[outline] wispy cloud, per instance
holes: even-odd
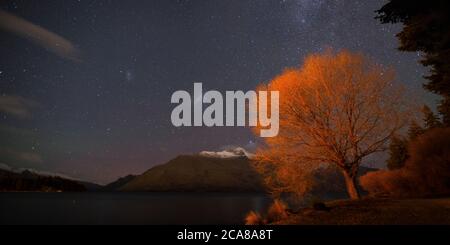
[[[69,59],[75,61],[81,61],[80,54],[79,50],[68,40],[54,33],[28,21],[19,17],[1,10],[0,11],[0,29],[11,32],[28,39],[52,52],[64,58]]]
[[[13,170],[10,166],[4,163],[1,163],[0,161],[0,170],[4,170],[11,171]]]
[[[24,97],[13,95],[3,95],[1,96],[0,97],[0,112],[15,116],[22,119],[29,118],[31,115],[32,109],[38,107],[39,105],[38,103],[32,100],[23,98]]]
[[[39,153],[35,152],[18,151],[10,148],[0,148],[0,157],[10,159],[14,162],[34,163],[34,164],[43,162],[41,155]]]
[[[43,161],[41,156],[40,155],[40,154],[32,152],[18,152],[17,155],[18,159],[28,162],[35,163],[42,163]]]
[[[14,126],[9,126],[5,124],[1,123],[0,124],[0,136],[9,135],[7,136],[19,137],[23,137],[30,138],[36,136],[36,132],[30,129],[16,127]]]

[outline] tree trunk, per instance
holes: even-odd
[[[360,196],[356,183],[356,176],[351,176],[351,174],[346,171],[343,171],[343,176],[344,174],[347,190],[348,194],[351,199],[355,200],[360,198]]]

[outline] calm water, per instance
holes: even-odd
[[[242,224],[244,215],[251,210],[261,211],[266,208],[270,201],[269,197],[259,194],[189,193],[0,193],[0,224]]]

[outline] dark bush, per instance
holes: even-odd
[[[410,157],[406,162],[404,167],[399,169],[390,171],[384,170],[368,173],[360,178],[360,183],[362,187],[372,195],[380,195],[416,197],[450,195],[450,128],[437,128],[428,131],[420,136],[410,143],[409,148]]]

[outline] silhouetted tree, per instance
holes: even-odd
[[[403,167],[408,157],[408,142],[407,140],[400,136],[396,135],[397,136],[392,137],[389,147],[389,157],[387,160],[387,166],[389,170],[391,170],[398,169]]]
[[[409,127],[408,132],[408,137],[406,138],[399,136],[394,136],[391,140],[389,147],[389,157],[386,162],[389,170],[393,170],[401,168],[405,165],[405,161],[409,158],[408,145],[412,142],[419,136],[431,129],[442,127],[442,124],[438,116],[436,116],[433,112],[428,106],[424,105],[422,109],[422,113],[423,117],[424,127],[421,127],[416,121],[412,121]]]
[[[423,116],[423,120],[425,125],[426,130],[431,129],[438,127],[441,127],[442,125],[438,116],[433,113],[433,112],[428,106],[424,105],[422,109]]]
[[[438,111],[443,117],[443,121],[446,126],[450,126],[450,28],[450,1],[446,0],[413,1],[409,0],[391,0],[378,11],[377,19],[384,23],[396,23],[400,22],[404,24],[402,31],[397,36],[401,43],[399,49],[405,51],[423,52],[425,54],[421,62],[423,65],[431,67],[431,74],[425,77],[430,81],[424,85],[426,89],[442,96],[442,99],[438,107]]]
[[[408,139],[409,141],[413,141],[416,137],[424,133],[425,131],[425,129],[420,126],[414,119],[410,124],[409,126],[408,133]]]
[[[381,195],[404,196],[413,197],[436,196],[448,196],[450,192],[450,128],[434,128],[425,132],[409,144],[410,157],[406,162],[404,167],[392,171],[382,170],[372,172],[360,177],[360,182],[363,188],[371,194],[376,195],[383,194]]]

